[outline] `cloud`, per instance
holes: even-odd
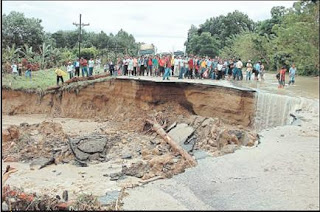
[[[121,1],[116,2],[114,1],[3,1],[3,8],[2,12],[7,14],[11,11],[17,11],[22,12],[28,17],[34,17],[42,20],[42,25],[47,32],[54,32],[60,30],[70,30],[75,29],[73,22],[79,22],[79,14],[82,13],[82,22],[91,24],[84,29],[90,31],[111,33],[116,34],[121,28],[131,34],[133,34],[137,41],[155,44],[159,51],[170,51],[174,48],[183,50],[188,30],[192,24],[198,26],[207,19],[221,15],[225,15],[230,12],[237,10],[247,14],[253,21],[258,21],[270,18],[270,11],[273,6],[282,6],[289,7],[293,5],[293,1],[191,1],[133,1],[129,2]]]

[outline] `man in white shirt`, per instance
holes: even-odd
[[[88,63],[89,71],[89,76],[92,76],[93,74],[94,62],[95,61],[91,58]]]
[[[179,70],[180,58],[175,57],[174,62],[174,76],[178,76],[179,74]]]
[[[238,69],[237,72],[237,80],[242,80],[243,78],[242,70],[243,64],[241,61],[240,57],[238,61],[236,64],[236,68]]]
[[[13,76],[14,75],[18,75],[18,71],[17,66],[15,62],[14,61],[12,65],[11,66]]]
[[[72,62],[69,62],[67,68],[67,72],[69,73],[69,77],[70,79],[73,78],[73,72],[74,66],[70,63]]]

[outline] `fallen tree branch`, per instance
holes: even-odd
[[[147,119],[146,121],[154,126],[152,126],[152,127],[154,131],[155,131],[171,146],[173,150],[181,154],[184,159],[192,166],[196,166],[197,164],[196,160],[189,154],[180,146],[169,136],[159,124],[155,121],[154,121]]]
[[[138,181],[143,184],[144,184],[155,181],[160,179],[164,179],[164,177],[162,176],[158,176],[145,180]]]

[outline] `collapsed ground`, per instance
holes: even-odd
[[[140,110],[129,105],[125,105],[127,113],[115,113],[89,120],[83,119],[53,119],[51,115],[35,124],[26,122],[22,123],[18,121],[2,130],[2,159],[5,164],[28,164],[31,173],[56,167],[50,174],[59,175],[59,165],[67,165],[82,168],[106,164],[116,167],[107,173],[102,172],[97,174],[101,178],[107,181],[116,182],[118,189],[108,191],[106,195],[98,194],[90,194],[90,190],[69,192],[69,200],[61,198],[62,190],[41,192],[35,194],[26,188],[18,188],[14,186],[7,186],[4,190],[5,204],[11,209],[41,209],[45,207],[55,209],[77,208],[82,209],[121,209],[121,198],[124,194],[124,189],[129,186],[136,186],[144,184],[150,181],[162,178],[169,178],[184,171],[185,169],[190,168],[190,164],[158,135],[152,130],[152,126],[145,121],[149,119],[155,119],[174,140],[196,159],[206,152],[214,156],[232,153],[243,145],[250,146],[256,145],[258,141],[258,136],[247,127],[226,123],[219,118],[206,117],[192,114],[182,106],[168,102],[147,112]],[[9,179],[7,185],[11,185],[14,179],[14,173]],[[81,178],[86,178],[85,174],[81,173]],[[19,189],[26,189],[25,193]],[[82,191],[84,196],[80,195]]]

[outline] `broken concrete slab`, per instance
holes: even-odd
[[[191,144],[185,144],[185,143],[188,139],[189,138],[193,135],[194,131],[195,131],[193,127],[186,125],[188,124],[182,123],[180,124],[179,124],[168,133],[169,137],[170,135],[172,139],[177,142],[188,152],[192,150],[193,145]]]
[[[95,153],[99,152],[99,153],[103,152],[104,149],[106,145],[107,139],[106,137],[101,137],[99,138],[91,138],[85,139],[80,142],[77,147],[83,152],[88,153]]]
[[[32,161],[29,166],[30,166],[30,169],[38,169],[43,166],[50,161],[50,158],[39,157],[41,158],[37,158]]]
[[[113,191],[107,192],[105,196],[100,196],[98,199],[99,203],[103,206],[105,206],[109,205],[118,199],[119,195],[120,195],[120,191],[115,191],[117,190]]]

